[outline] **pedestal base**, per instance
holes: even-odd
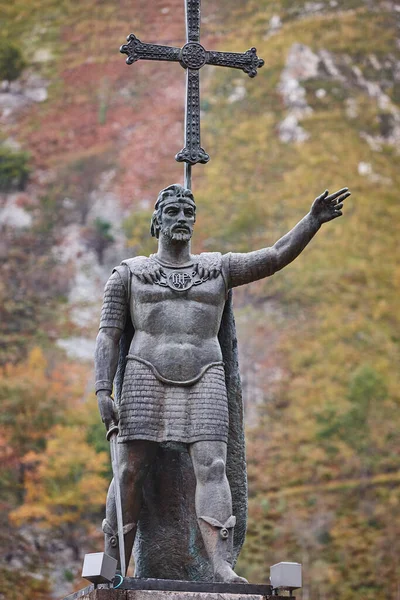
[[[213,583],[150,579],[126,578],[118,589],[102,585],[97,587],[91,585],[69,596],[63,600],[264,600],[269,597],[273,600],[282,600],[283,596],[272,595],[272,587],[268,585],[240,584]]]

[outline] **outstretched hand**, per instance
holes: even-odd
[[[342,215],[343,201],[351,195],[347,187],[346,187],[330,195],[329,194],[328,190],[316,198],[311,207],[311,214],[318,220],[320,224],[330,221]]]

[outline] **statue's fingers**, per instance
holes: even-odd
[[[213,278],[217,278],[219,273],[218,269],[214,269],[212,272],[212,276]]]
[[[144,272],[142,272],[142,276],[145,282],[146,283],[151,284],[152,282],[152,280],[149,274]]]
[[[342,216],[342,214],[343,214],[341,210],[338,210],[334,212],[333,218],[336,218]]]
[[[348,198],[351,194],[351,192],[348,192],[346,193],[338,199],[338,202],[342,202],[341,203]]]
[[[348,192],[339,197],[332,200],[331,199],[331,204],[334,206],[339,204],[340,203],[344,202],[351,194],[352,193]]]
[[[316,198],[316,201],[321,201],[325,199],[328,195],[328,190],[326,190]]]
[[[119,412],[117,407],[115,403],[116,402],[113,402],[112,417],[112,418],[117,424],[119,421]]]
[[[347,187],[345,187],[332,194],[326,198],[326,199],[330,201],[334,200],[343,194],[349,191]]]
[[[201,279],[204,277],[204,268],[200,266],[198,266],[198,274]]]
[[[335,210],[339,210],[343,208],[343,202],[339,204],[338,204],[335,206]]]

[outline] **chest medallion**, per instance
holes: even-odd
[[[154,283],[163,287],[168,287],[174,291],[183,292],[189,290],[192,286],[196,286],[201,284],[208,280],[210,276],[200,278],[197,271],[187,272],[177,271],[172,271],[167,274],[163,271],[161,271],[161,278],[159,281],[155,281]]]

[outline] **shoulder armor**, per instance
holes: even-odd
[[[144,256],[138,256],[133,258],[123,260],[120,265],[114,267],[112,273],[118,273],[124,286],[127,298],[129,299],[131,294],[131,273],[139,277],[142,273],[146,267],[146,263],[150,260]]]
[[[222,254],[218,252],[205,252],[195,256],[197,264],[198,264],[210,271],[215,270],[219,272],[222,270]]]
[[[153,257],[139,256],[122,261],[121,265],[128,267],[130,273],[135,276],[142,280],[144,274],[149,274],[153,273],[158,264]]]
[[[117,272],[120,277],[126,293],[128,298],[129,298],[130,294],[130,281],[129,270],[125,264],[121,264],[113,269],[112,273],[113,273]]]
[[[126,265],[131,273],[135,275],[140,275],[141,273],[152,261],[150,258],[143,256],[137,256],[132,258],[126,259],[122,261],[121,265]]]

